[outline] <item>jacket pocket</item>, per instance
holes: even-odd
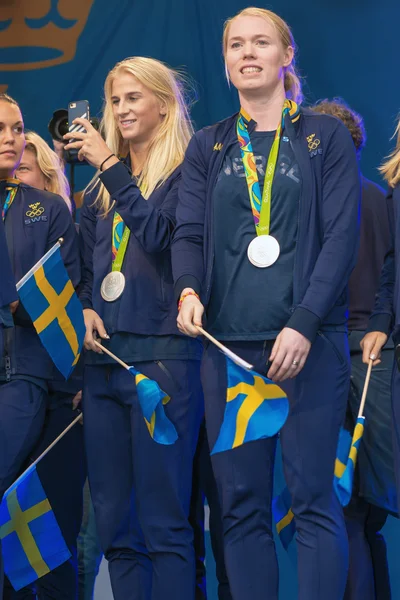
[[[160,369],[163,373],[168,379],[171,383],[175,392],[177,393],[182,391],[182,385],[176,379],[165,364],[165,363],[159,360],[156,360],[155,363]]]
[[[332,350],[335,354],[341,365],[346,365],[347,363],[346,359],[331,339],[328,338],[323,332],[319,331],[318,330],[318,335]]]

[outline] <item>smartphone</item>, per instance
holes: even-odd
[[[82,125],[73,124],[74,119],[78,118],[82,118],[90,120],[89,102],[86,100],[82,100],[78,101],[70,102],[68,106],[68,122],[69,132],[75,132],[73,131],[82,132],[87,132]]]

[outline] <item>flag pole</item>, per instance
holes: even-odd
[[[21,288],[24,283],[30,278],[35,271],[47,261],[62,244],[64,240],[61,236],[58,240],[35,264],[20,280],[16,285],[17,292]]]
[[[241,358],[232,351],[225,346],[215,338],[208,332],[198,325],[195,325],[201,334],[211,341],[214,344],[225,354],[238,364],[248,370],[252,370],[254,366],[249,363]]]
[[[95,340],[93,340],[96,345],[104,352],[110,356],[112,358],[124,368],[127,370],[131,369],[128,365],[111,352],[101,344]]]
[[[367,393],[370,380],[371,372],[373,364],[373,360],[369,360],[368,368],[365,380],[360,406],[358,414],[358,418],[364,417],[363,413],[364,413],[365,404],[366,400]]]
[[[82,414],[79,414],[63,431],[43,452],[16,480],[6,491],[3,495],[6,495],[12,487],[16,487],[20,480],[40,462],[48,453],[68,432],[75,424],[82,419]]]

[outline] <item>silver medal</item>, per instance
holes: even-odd
[[[125,284],[125,276],[119,271],[114,271],[107,274],[107,276],[103,279],[100,292],[102,297],[105,301],[110,302],[114,301],[119,298],[122,294],[124,290]]]
[[[278,242],[272,235],[260,235],[253,239],[250,243],[248,247],[247,253],[249,261],[255,266],[259,268],[265,268],[274,264],[277,260],[280,254],[280,247]]]

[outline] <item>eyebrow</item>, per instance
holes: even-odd
[[[257,34],[251,37],[252,40],[260,38],[267,38],[271,40],[272,38],[267,34]],[[229,42],[236,40],[242,41],[244,38],[241,36],[235,36],[230,38],[229,37]]]
[[[143,94],[139,91],[130,91],[123,94],[125,96],[130,95],[143,96]],[[111,95],[111,100],[118,99],[119,99],[119,96],[115,95],[113,95],[112,97]]]
[[[24,125],[22,121],[20,120],[16,122],[11,126],[14,127],[18,125],[22,125],[22,126]],[[1,121],[0,120],[0,125],[5,125],[5,123]]]

